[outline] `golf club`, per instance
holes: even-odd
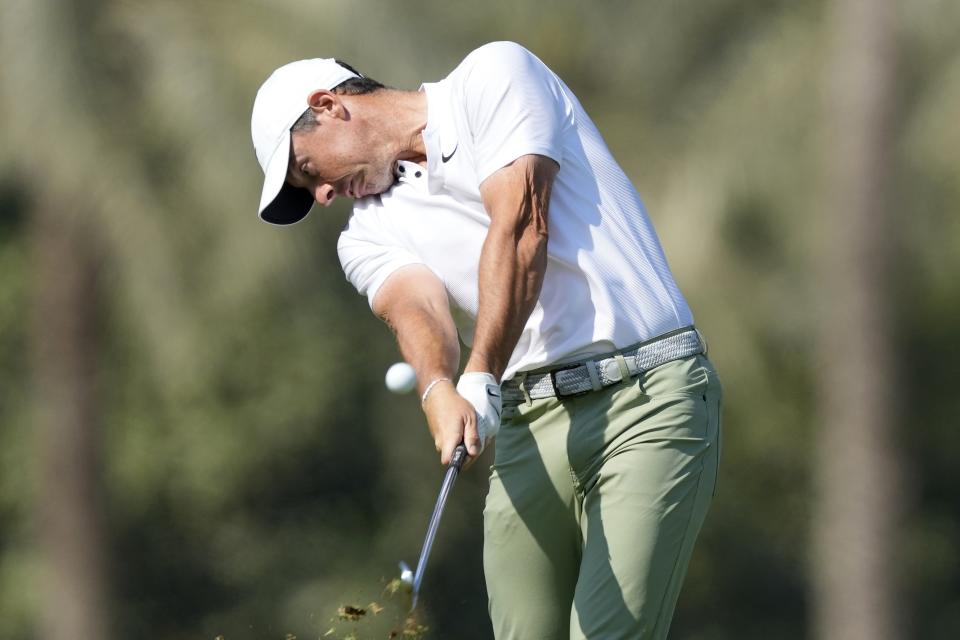
[[[465,445],[461,444],[456,447],[447,469],[429,524],[415,573],[411,573],[409,566],[404,562],[400,561],[401,580],[412,587],[412,600],[411,611],[416,607],[420,588],[427,563],[446,502],[462,466],[467,457]]]

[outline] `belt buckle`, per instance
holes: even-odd
[[[556,374],[561,372],[575,369],[585,365],[582,364],[571,364],[571,365],[552,370],[549,373],[556,398],[569,398],[581,396],[589,393],[594,389],[590,388],[585,390],[572,393],[561,393]]]

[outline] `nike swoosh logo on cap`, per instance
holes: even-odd
[[[442,163],[446,163],[451,159],[458,149],[459,143],[457,143],[457,144],[453,150],[449,155],[444,155],[441,151],[441,155]]]

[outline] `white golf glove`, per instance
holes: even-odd
[[[490,373],[476,372],[469,372],[461,375],[456,386],[457,392],[474,406],[477,414],[478,433],[480,440],[480,452],[499,432],[502,406],[500,386],[494,377]]]

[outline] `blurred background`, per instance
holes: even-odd
[[[272,228],[255,217],[262,176],[249,139],[249,110],[257,87],[274,68],[295,58],[336,56],[386,84],[407,89],[444,77],[471,49],[490,40],[514,39],[532,50],[572,86],[643,196],[726,386],[725,437],[718,498],[701,534],[670,635],[681,640],[960,638],[960,406],[960,278],[960,4],[952,0],[708,0],[577,2],[570,0],[451,2],[436,0],[0,0],[0,639],[14,640],[319,638],[340,604],[374,601],[400,559],[415,562],[442,474],[415,398],[386,393],[382,374],[399,357],[391,336],[343,278],[334,247],[350,207],[341,201],[292,228]],[[442,525],[421,601],[433,639],[490,639],[480,557],[486,455],[458,484]]]

